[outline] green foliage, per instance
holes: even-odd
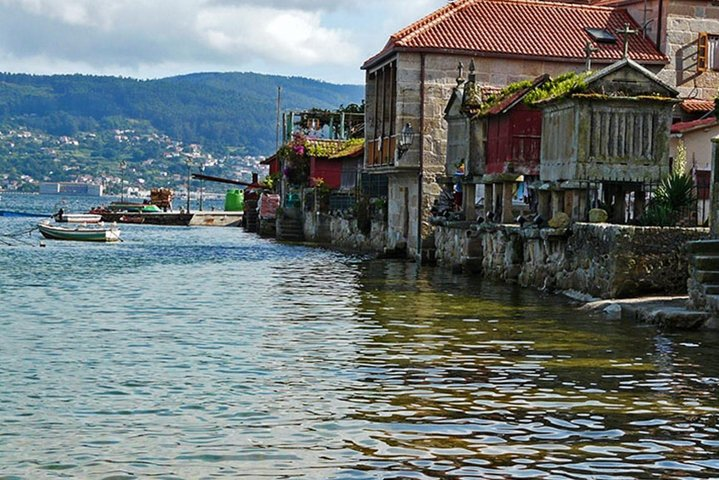
[[[485,100],[485,104],[489,105],[489,108],[504,99],[508,97],[521,90],[528,88],[532,85],[532,81],[525,80],[512,83],[504,87],[503,89],[496,93],[488,96]]]
[[[665,226],[676,225],[680,218],[682,211],[693,206],[695,201],[694,192],[694,183],[691,176],[682,172],[673,171],[666,177],[662,181],[659,187],[655,192],[653,197],[649,203],[641,221],[642,225]]]
[[[676,224],[676,213],[667,205],[656,202],[650,202],[641,219],[641,224],[645,226],[672,226]]]
[[[582,92],[586,90],[586,85],[584,81],[590,72],[575,73],[577,72],[569,72],[550,80],[537,88],[528,93],[524,100],[525,104],[532,105],[539,102],[561,97],[570,94]]]

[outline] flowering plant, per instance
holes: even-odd
[[[309,173],[309,163],[306,155],[306,137],[300,133],[295,133],[291,141],[284,145],[278,153],[284,164],[282,172],[284,176],[290,184],[297,185],[306,184]]]

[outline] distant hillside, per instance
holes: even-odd
[[[236,153],[251,155],[268,155],[274,150],[276,139],[276,108],[277,86],[282,87],[282,109],[286,111],[314,108],[335,109],[342,105],[362,102],[365,87],[356,85],[338,85],[297,77],[285,77],[246,73],[200,73],[156,80],[138,80],[125,78],[79,75],[60,75],[48,76],[17,74],[0,74],[0,125],[35,129],[54,135],[74,135],[80,132],[90,132],[141,124],[185,143],[200,143],[207,150],[221,152],[229,148]]]

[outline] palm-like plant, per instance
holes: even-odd
[[[664,178],[649,203],[646,211],[642,218],[642,224],[646,225],[663,226],[668,226],[676,223],[682,210],[692,206],[695,202],[694,191],[694,182],[691,175],[674,171]]]

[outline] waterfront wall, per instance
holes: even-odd
[[[436,247],[435,253],[438,264],[480,272],[483,276],[524,286],[550,290],[573,290],[599,298],[622,298],[655,294],[685,294],[687,289],[688,264],[685,242],[707,238],[709,230],[700,228],[676,228],[640,227],[606,224],[576,223],[568,229],[552,229],[522,228],[512,225],[486,225],[450,224],[437,227],[435,235]]]
[[[369,231],[365,233],[361,231],[356,218],[345,217],[323,213],[308,211],[304,213],[304,230],[305,240],[320,244],[331,245],[335,248],[361,252],[383,252],[385,248],[387,231],[387,226],[385,221],[375,218],[371,220]]]

